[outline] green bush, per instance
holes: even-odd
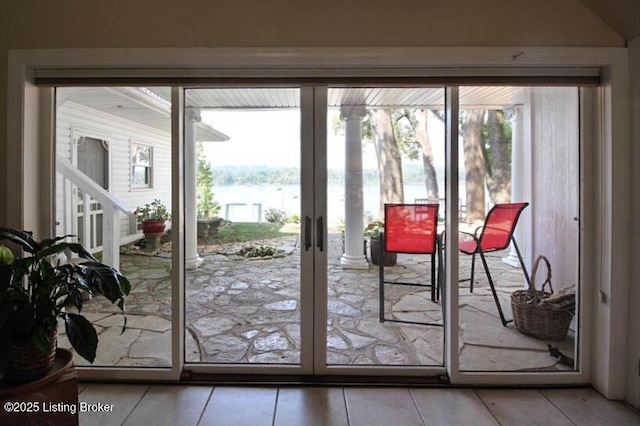
[[[276,223],[283,224],[287,221],[287,216],[285,212],[281,210],[273,208],[270,208],[265,211],[265,218],[267,222],[272,223]]]

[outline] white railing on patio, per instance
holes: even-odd
[[[133,214],[133,210],[124,205],[121,201],[71,164],[67,159],[57,156],[56,163],[57,171],[74,186],[83,193],[82,202],[83,226],[81,243],[84,247],[91,248],[96,245],[98,239],[96,233],[98,228],[94,223],[92,227],[92,207],[99,203],[102,207],[103,222],[102,227],[102,262],[119,269],[119,255],[121,239],[120,228],[120,213]],[[64,195],[65,209],[68,210],[68,203],[72,203],[72,209],[78,209],[78,197]]]
[[[253,203],[229,203],[225,204],[225,213],[224,217],[227,221],[250,222],[262,223],[262,203]]]

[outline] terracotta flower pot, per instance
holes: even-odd
[[[142,230],[145,236],[160,236],[164,235],[166,224],[164,220],[149,219],[142,222]]]
[[[33,382],[47,375],[52,368],[54,363],[57,346],[57,329],[55,329],[48,335],[50,343],[48,352],[42,352],[34,345],[30,339],[26,339],[12,342],[10,346],[10,355],[9,366],[6,370],[4,382],[13,386]]]

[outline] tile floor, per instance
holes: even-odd
[[[621,402],[609,401],[590,388],[550,389],[475,389],[384,387],[226,387],[171,385],[146,385],[98,384],[79,384],[79,400],[91,403],[101,402],[114,405],[113,412],[80,414],[80,425],[207,425],[254,426],[267,425],[324,426],[333,425],[366,426],[389,425],[399,426],[420,425],[543,425],[547,426],[562,425],[640,425],[640,414]]]

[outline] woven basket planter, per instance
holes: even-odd
[[[27,383],[38,380],[48,374],[51,370],[54,364],[57,345],[57,330],[55,330],[49,335],[50,343],[50,349],[47,353],[43,353],[32,343],[30,339],[26,339],[12,343],[10,351],[10,364],[6,371],[5,382],[12,385],[18,385]]]
[[[511,304],[515,328],[523,334],[542,340],[563,340],[566,336],[574,314],[569,310],[559,310],[548,307],[542,301],[553,295],[553,289],[551,285],[551,267],[547,258],[541,255],[535,261],[528,289],[514,291],[511,296]],[[535,278],[541,260],[547,265],[547,277],[540,291],[535,288]],[[548,283],[550,292],[544,290]]]

